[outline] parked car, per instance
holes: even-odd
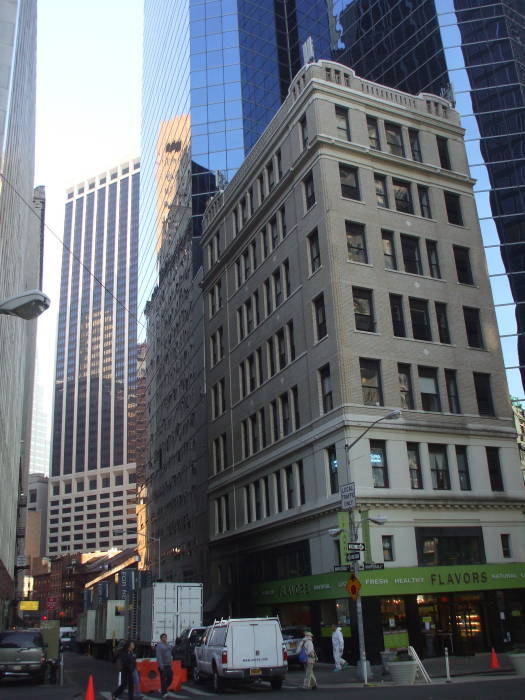
[[[176,638],[172,651],[173,660],[180,660],[184,668],[191,669],[194,661],[194,652],[195,644],[201,639],[206,628],[204,627],[188,627],[182,631],[180,636]]]
[[[264,680],[269,681],[273,690],[277,690],[281,688],[287,669],[287,655],[278,618],[239,618],[217,621],[206,630],[194,649],[195,664],[193,668],[193,679],[198,682],[206,678],[211,678],[215,692],[221,692],[226,685],[240,682],[244,683]]]
[[[4,677],[29,677],[37,683],[43,683],[45,679],[47,661],[46,646],[38,629],[15,629],[0,632],[0,679]]]
[[[308,628],[296,625],[296,626],[282,627],[282,634],[285,646],[287,650],[288,658],[288,665],[297,664],[301,665],[298,659],[298,655],[304,638],[304,633]]]

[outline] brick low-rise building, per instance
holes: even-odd
[[[342,65],[322,60],[304,67],[293,80],[288,97],[227,188],[215,197],[205,213],[203,238],[206,375],[209,421],[211,581],[217,596],[223,595],[225,613],[278,613],[283,624],[308,624],[321,636],[334,621],[355,631],[355,613],[345,589],[348,574],[333,569],[346,563],[346,541],[333,541],[328,529],[348,527],[348,512],[341,510],[340,486],[354,481],[362,527],[356,534],[366,545],[365,562],[385,568],[361,574],[367,648],[373,659],[381,648],[414,645],[423,655],[439,654],[445,641],[457,651],[473,652],[525,639],[524,490],[490,286],[459,116],[446,99],[427,94],[413,96],[361,79]],[[383,527],[372,525],[367,517],[387,518]],[[385,420],[394,409],[402,412],[398,420]]]

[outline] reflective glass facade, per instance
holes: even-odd
[[[337,59],[353,68],[360,76],[416,94],[421,91],[443,94],[454,100],[466,132],[466,145],[472,176],[477,179],[476,197],[491,278],[510,391],[520,398],[524,397],[525,336],[519,334],[525,331],[525,198],[524,180],[525,158],[525,81],[523,69],[525,30],[525,5],[519,0],[422,0],[416,3],[406,0],[333,0],[333,11],[338,37]]]
[[[52,460],[51,476],[62,476],[135,462],[133,423],[135,407],[137,334],[135,321],[137,298],[139,163],[134,161],[70,190],[65,207],[64,238],[57,345]]]

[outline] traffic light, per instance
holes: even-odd
[[[42,615],[42,618],[40,618],[44,621],[46,621],[48,619],[47,615]]]

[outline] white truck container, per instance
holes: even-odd
[[[94,641],[95,637],[95,632],[96,610],[88,610],[79,614],[77,622],[77,642],[83,642]]]
[[[95,628],[95,637],[94,641],[98,644],[103,644],[107,642],[117,642],[125,637],[124,620],[125,622],[124,611],[124,600],[107,600],[99,605],[95,612],[96,613]]]
[[[167,636],[169,643],[173,644],[184,628],[202,625],[203,605],[203,583],[158,582],[149,587],[141,589],[139,605],[139,641],[143,644],[149,645],[157,643],[164,632]]]

